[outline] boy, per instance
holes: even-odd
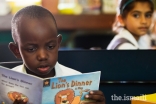
[[[80,74],[81,73],[77,71],[66,67],[62,65],[57,62],[58,56],[58,51],[62,38],[62,36],[57,34],[57,27],[56,22],[53,16],[49,11],[42,7],[38,6],[29,6],[22,9],[16,13],[12,20],[12,35],[14,42],[15,43],[11,42],[9,45],[10,50],[11,50],[16,57],[17,58],[21,58],[23,61],[23,65],[18,66],[13,69],[20,72],[29,74],[37,76],[42,78],[63,76],[68,75]],[[86,98],[95,100],[98,102],[88,103],[91,104],[105,104],[105,99],[103,93],[100,91],[91,91],[90,94],[85,96]],[[17,98],[15,102],[12,104],[25,104],[28,102],[26,101],[22,101],[17,95],[16,99]]]

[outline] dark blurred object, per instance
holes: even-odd
[[[87,73],[85,72],[101,71],[101,79],[104,81],[156,81],[156,64],[155,66],[156,60],[156,55],[154,50],[75,50],[71,51],[59,51],[58,62],[64,65],[69,67],[81,71],[79,72]]]
[[[77,34],[74,39],[74,48],[90,49],[93,47],[96,48],[96,46],[99,50],[99,48],[104,49],[106,49],[108,45],[113,38],[115,34],[113,33],[100,33],[88,32],[90,33],[83,32],[85,33],[81,32],[83,33],[77,33]]]
[[[7,62],[0,62],[0,65],[8,68],[13,68],[19,65],[23,64],[23,61],[11,61]]]
[[[151,42],[151,46],[156,46],[156,40],[152,39]]]
[[[151,42],[151,47],[152,49],[156,49],[156,40],[154,39],[152,39]]]
[[[8,43],[3,43],[1,44],[0,45],[0,62],[4,62],[13,61],[20,61],[20,60],[16,58],[10,50],[9,51]]]

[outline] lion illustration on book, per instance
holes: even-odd
[[[55,104],[80,104],[82,95],[83,95],[83,92],[88,92],[89,90],[90,89],[83,90],[81,89],[79,93],[81,94],[77,96],[75,96],[75,93],[73,89],[65,89],[67,90],[62,90],[58,92],[55,96]]]
[[[26,101],[28,101],[28,97],[21,93],[14,91],[9,91],[11,92],[7,92],[9,93],[7,94],[9,99],[13,101],[14,102],[16,98],[16,97],[20,97],[22,99]]]

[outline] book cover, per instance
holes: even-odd
[[[28,103],[26,104],[81,104],[82,102],[86,102],[91,101],[83,97],[92,90],[98,90],[99,88],[100,77],[101,73],[100,71],[94,72],[86,73],[75,75],[68,76],[56,77],[48,78],[44,79],[30,75],[14,71],[7,68],[3,67],[0,66],[0,104],[12,104],[14,101],[17,95],[24,99],[28,100]]]

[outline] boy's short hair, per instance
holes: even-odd
[[[33,6],[28,6],[18,11],[13,17],[11,23],[12,37],[15,43],[17,42],[16,37],[16,33],[18,30],[18,26],[17,28],[18,22],[19,22],[21,17],[26,17],[34,19],[36,19],[48,17],[52,18],[52,20],[53,20],[57,30],[57,26],[56,21],[52,13],[48,10],[40,6],[32,5]]]

